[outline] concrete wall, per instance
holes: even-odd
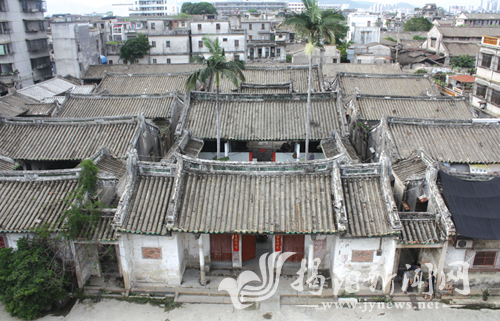
[[[127,290],[138,287],[150,287],[175,286],[181,284],[182,278],[186,265],[184,247],[184,235],[175,232],[171,237],[165,236],[133,234],[124,233],[119,236],[120,248],[120,257],[122,264],[123,274],[125,286]],[[143,254],[148,252],[152,248],[159,249],[159,257],[153,258],[144,257]]]
[[[271,25],[270,21],[253,21],[249,22],[242,22],[241,24],[241,28],[245,30],[246,30],[247,35],[246,39],[250,41],[250,36],[252,36],[252,40],[270,40],[270,35]],[[250,30],[250,25],[252,26]]]
[[[359,277],[359,283],[360,289],[365,289],[373,285],[379,276],[379,285],[385,293],[389,293],[390,289],[390,277],[393,271],[396,251],[396,240],[390,237],[380,238],[341,238],[336,235],[334,240],[331,252],[334,253],[331,270],[332,278],[335,277],[339,280],[345,280],[350,276],[354,281],[356,273]],[[353,251],[373,251],[372,262],[353,262]],[[376,253],[380,246],[383,254],[377,257]]]
[[[194,21],[190,23],[191,31],[191,35],[203,35],[207,34],[210,35],[225,34],[230,33],[230,26],[229,22],[225,21]],[[198,25],[201,25],[201,30],[198,29]],[[220,29],[217,29],[217,23],[220,27]]]
[[[70,75],[74,77],[80,78],[84,70],[91,64],[99,64],[99,53],[98,36],[97,31],[89,31],[89,25],[67,22],[62,23],[53,23],[51,26],[55,61],[57,74],[64,76]]]
[[[199,269],[200,267],[199,246],[198,239],[196,239],[194,234],[190,233],[184,233],[179,235],[181,235],[183,239],[184,248],[184,252],[183,256],[185,260],[185,264],[187,268]],[[205,260],[205,265],[209,268],[211,260],[210,251],[210,238],[209,234],[203,234],[199,237],[203,238],[203,244]]]
[[[213,37],[217,37],[221,46],[225,49],[226,56],[228,60],[233,60],[235,54],[239,54],[239,59],[243,61],[246,60],[247,45],[246,44],[245,33],[239,33],[237,34],[212,35]],[[199,55],[202,54],[208,59],[208,49],[203,45],[202,49],[199,47],[199,43],[205,35],[191,35],[191,44],[192,52]],[[236,41],[238,41],[238,46],[236,46]],[[223,40],[226,39],[226,41]]]
[[[7,234],[3,234],[4,238],[4,239],[7,243],[6,246],[10,248],[17,249],[17,241],[22,238],[25,237],[31,237],[34,235],[31,233],[5,233]]]
[[[150,54],[154,59],[153,55],[189,55],[190,51],[190,44],[188,35],[178,35],[180,36],[163,35],[157,36],[153,35],[149,35],[149,41],[151,45],[153,41],[156,43],[155,47],[150,48]],[[169,41],[170,47],[167,46],[167,41]]]

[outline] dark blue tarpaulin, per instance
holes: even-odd
[[[486,181],[470,181],[459,179],[440,171],[439,174],[441,179],[444,197],[447,205],[450,211],[458,233],[460,235],[471,238],[491,240],[500,240],[500,178]]]

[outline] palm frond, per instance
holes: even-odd
[[[185,85],[186,90],[189,92],[196,88],[196,85],[201,73],[203,69],[201,69],[193,72],[187,79]]]

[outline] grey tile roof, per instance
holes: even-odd
[[[74,84],[68,81],[57,77],[52,79],[18,90],[18,93],[27,97],[33,99],[37,101],[42,101],[42,99],[59,95],[71,89],[76,86]]]
[[[225,95],[221,94],[220,106],[221,110],[221,139],[234,140],[305,140],[305,124],[307,100],[307,94],[269,95],[249,95],[241,94]],[[181,123],[182,129],[192,130],[194,136],[204,139],[216,139],[216,104],[214,94],[193,94],[189,106],[185,111]],[[336,105],[335,93],[321,93],[312,95],[311,108],[311,140],[319,140],[330,136],[332,130],[339,129],[341,121]]]
[[[20,119],[10,118],[0,119],[0,150],[7,156],[13,159],[32,160],[81,160],[95,154],[100,146],[107,146],[117,157],[124,157],[129,148],[134,145],[134,138],[137,139],[141,122],[138,117],[117,117],[97,120],[89,119],[36,119],[24,118]]]
[[[466,17],[466,19],[475,20],[499,20],[500,18],[500,14],[498,13],[464,13]]]
[[[412,156],[407,159],[398,160],[392,164],[392,170],[395,176],[396,176],[403,182],[411,180],[421,180],[425,179],[426,172],[427,168],[427,164],[418,156]]]
[[[68,206],[63,200],[73,191],[77,188],[78,176],[78,171],[74,171],[65,176],[54,177],[57,173],[49,173],[49,177],[42,177],[43,173],[38,173],[38,179],[23,179],[24,173],[13,172],[15,175],[8,177],[4,174],[0,175],[0,232],[33,232],[35,229],[47,224],[51,230],[58,230],[62,228],[64,223],[61,218]]]
[[[121,159],[109,154],[103,156],[98,158],[95,162],[96,168],[97,166],[100,172],[107,172],[113,174],[118,180],[122,177],[127,173],[126,164],[125,160]]]
[[[166,217],[175,177],[172,175],[155,175],[147,173],[137,175],[133,189],[133,194],[128,205],[128,212],[123,224],[116,230],[130,233],[153,234],[165,235],[167,233],[166,222]]]
[[[359,64],[343,63],[338,64],[323,64],[322,69],[325,80],[330,80],[335,78],[339,72],[354,73],[361,73],[384,74],[402,74],[403,72],[398,64]]]
[[[79,233],[80,234],[76,237],[80,240],[98,242],[106,242],[118,240],[117,239],[116,231],[112,224],[114,217],[112,216],[100,216],[96,221],[91,224],[85,225]]]
[[[354,108],[357,110],[359,118],[365,120],[379,120],[385,116],[389,116],[413,118],[446,119],[469,119],[473,117],[472,109],[469,107],[465,97],[404,97],[376,96],[358,95],[354,102]]]
[[[204,141],[196,137],[192,136],[192,132],[188,131],[184,131],[176,140],[174,144],[168,151],[162,160],[163,163],[176,163],[177,159],[176,160],[175,154],[185,155],[193,158],[197,158],[200,152],[204,145]]]
[[[126,115],[138,115],[142,113],[148,118],[170,118],[173,105],[176,101],[180,102],[173,93],[163,95],[150,95],[146,96],[142,95],[130,96],[93,96],[71,95],[65,102],[58,113],[56,117],[67,118],[75,118],[115,116]]]
[[[100,93],[104,92],[108,94],[117,95],[158,94],[162,94],[176,91],[181,92],[185,92],[185,84],[188,74],[112,74],[110,73],[105,76],[95,91],[96,93]]]
[[[29,109],[25,115],[28,116],[45,116],[49,117],[55,109],[57,107],[56,103],[40,103],[38,104],[32,104],[26,105]]]
[[[345,202],[346,206],[348,226],[347,235],[353,237],[382,236],[399,233],[393,229],[388,219],[387,211],[384,202],[381,179],[379,175],[354,175],[352,176],[342,176],[342,182]]]
[[[294,163],[290,165],[283,165],[281,169],[271,169],[263,170],[259,164],[246,171],[242,171],[240,167],[225,167],[226,171],[211,172],[192,170],[187,165],[183,175],[183,181],[178,216],[171,229],[175,231],[192,232],[217,233],[336,233],[337,228],[333,203],[332,175],[330,170],[307,172],[299,168],[292,170]]]
[[[249,66],[243,71],[245,78],[244,83],[253,84],[285,84],[292,83],[293,89],[295,92],[302,93],[307,93],[308,87],[308,79],[309,71],[308,66],[271,66],[267,67],[257,66]],[[322,86],[320,82],[318,67],[314,65],[313,69],[312,86],[313,93],[322,91]],[[222,93],[230,93],[238,89],[230,82],[225,78],[221,80],[220,91]],[[213,80],[210,88],[212,92],[216,91],[215,83]]]
[[[7,157],[1,156],[0,154],[0,171],[12,171],[16,165],[17,163],[13,160]]]
[[[36,101],[30,100],[20,95],[13,93],[15,94],[9,94],[5,96],[0,97],[0,117],[13,117],[21,115],[27,112],[29,108],[28,108],[27,104],[32,104]]]
[[[350,95],[356,93],[368,95],[406,96],[425,96],[429,95],[440,96],[432,81],[428,75],[418,75],[396,74],[386,75],[374,74],[352,73],[338,73],[337,84],[345,95]]]
[[[427,244],[442,243],[446,239],[438,224],[437,224],[435,215],[416,213],[400,213],[400,220],[403,227],[400,240],[404,243],[409,244]]]
[[[496,26],[492,27],[461,27],[451,26],[453,27],[447,26],[436,26],[437,29],[442,33],[444,37],[472,37],[479,38],[483,36],[500,36],[500,27]]]
[[[392,139],[392,150],[397,159],[403,159],[407,158],[417,149],[422,148],[432,159],[443,162],[454,163],[485,164],[500,163],[500,123],[489,124],[480,123],[480,120],[465,120],[461,121],[457,120],[423,120],[390,118],[388,121],[388,133]]]
[[[472,57],[474,57],[478,54],[479,50],[479,44],[473,43],[448,42],[443,42],[443,44],[447,49],[449,53],[450,56],[455,57],[462,55],[468,55]],[[500,34],[500,29],[498,34],[499,36]]]
[[[85,71],[81,79],[89,80],[93,79],[96,80],[104,78],[105,73],[109,73],[146,74],[154,74],[158,73],[162,74],[169,73],[173,73],[188,72],[200,69],[203,66],[195,64],[130,64],[126,65],[90,65]]]

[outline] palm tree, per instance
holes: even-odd
[[[205,36],[202,39],[204,46],[209,49],[210,57],[206,58],[202,56],[193,56],[192,59],[195,62],[202,62],[205,68],[197,70],[190,75],[186,81],[186,90],[191,91],[195,89],[197,81],[204,83],[211,77],[215,77],[216,91],[216,102],[217,124],[217,159],[220,160],[220,111],[219,102],[220,80],[226,78],[230,81],[237,87],[239,86],[239,81],[246,81],[242,71],[245,69],[243,61],[227,61],[226,58],[224,49],[220,46],[219,39]]]
[[[305,52],[309,59],[308,95],[307,98],[306,134],[305,151],[305,159],[308,160],[309,149],[311,101],[312,67],[312,56],[315,46],[323,46],[323,43],[328,42],[333,45],[336,38],[335,34],[343,35],[348,28],[339,22],[345,19],[341,12],[336,10],[323,10],[319,8],[317,0],[302,0],[305,7],[305,11],[299,14],[292,12],[292,17],[285,19],[284,24],[293,26],[298,33],[308,37],[308,44],[306,45]]]

